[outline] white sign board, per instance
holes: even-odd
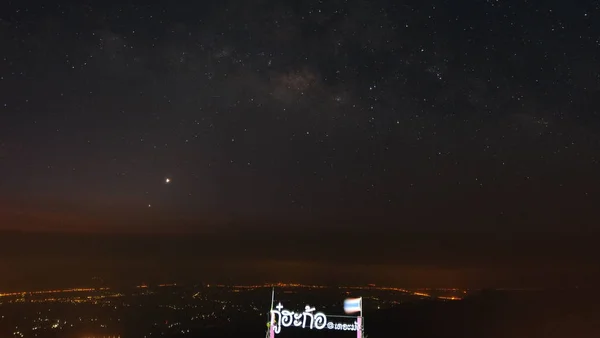
[[[360,319],[351,324],[345,323],[336,323],[328,320],[327,316],[321,312],[315,312],[315,308],[308,305],[305,306],[304,312],[295,312],[284,309],[282,304],[280,302],[275,308],[277,310],[271,310],[271,320],[270,324],[272,329],[275,334],[280,334],[282,327],[297,327],[321,330],[326,329],[332,330],[355,331],[359,331]]]

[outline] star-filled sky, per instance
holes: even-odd
[[[130,232],[199,232],[236,227],[277,226],[277,230],[306,225],[350,230],[355,226],[403,230],[599,229],[596,206],[600,200],[600,4],[594,2],[546,1],[385,1],[381,0],[225,1],[165,2],[151,6],[138,1],[7,1],[0,11],[0,229]]]

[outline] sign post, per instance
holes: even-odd
[[[272,320],[269,329],[270,334],[270,338],[275,338],[274,326]],[[271,307],[271,314],[273,310],[274,296],[274,288],[272,288],[272,292]]]

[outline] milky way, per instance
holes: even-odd
[[[42,229],[201,230],[232,223],[244,226],[263,224],[365,225],[415,229],[560,229],[600,225],[593,207],[600,196],[599,96],[600,84],[600,12],[597,4],[577,5],[569,3],[537,5],[507,1],[417,2],[340,0],[334,1],[229,1],[150,5],[101,2],[36,4],[8,3],[0,11],[0,176],[0,222],[4,228]]]

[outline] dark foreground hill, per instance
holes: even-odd
[[[394,331],[405,337],[420,338],[468,338],[483,337],[487,338],[506,337],[550,338],[575,337],[600,337],[600,296],[590,291],[563,291],[541,292],[524,291],[512,292],[486,292],[477,296],[457,302],[428,302],[403,306],[376,314],[369,321],[369,332],[371,337],[390,337],[385,334]]]
[[[524,337],[533,338],[600,337],[600,295],[593,290],[563,291],[488,291],[461,301],[427,301],[404,304],[395,308],[366,314],[366,332],[369,338],[388,337],[429,338],[509,338]],[[265,323],[247,322],[223,328],[216,328],[197,333],[197,337],[231,338],[238,337],[265,337]],[[332,337],[332,331],[323,331],[319,332],[290,328],[277,337],[284,338],[307,337]],[[355,337],[353,332],[336,333],[335,337]]]

